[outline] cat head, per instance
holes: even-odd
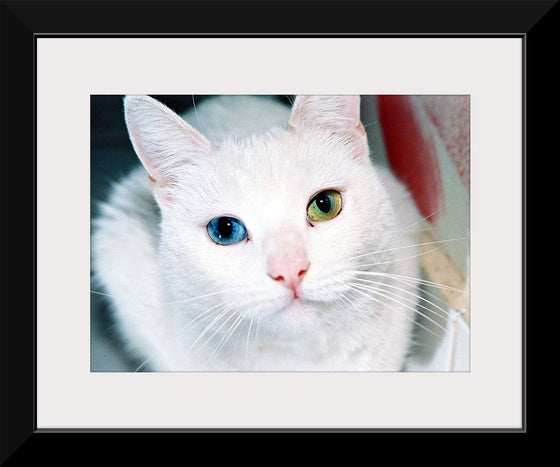
[[[350,293],[349,282],[361,265],[363,253],[384,246],[392,220],[390,203],[371,163],[366,133],[360,121],[359,96],[297,96],[285,126],[240,139],[227,138],[220,142],[212,142],[161,103],[147,96],[126,96],[125,115],[131,141],[148,175],[153,194],[161,210],[160,266],[169,301],[180,312],[207,313],[219,324],[229,316],[237,315],[248,321],[257,317],[277,329],[299,330],[311,327],[329,310],[338,312]]]

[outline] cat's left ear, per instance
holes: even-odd
[[[365,130],[360,120],[360,95],[311,95],[301,96],[296,97],[288,124],[293,130],[304,130],[310,128],[320,129],[339,135],[356,143],[358,147],[362,147],[367,153],[367,138]]]

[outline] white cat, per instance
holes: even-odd
[[[124,101],[125,115],[131,141],[143,165],[115,185],[96,222],[92,240],[92,263],[96,280],[111,299],[115,320],[129,349],[152,371],[400,371],[411,342],[419,275],[417,225],[422,221],[410,196],[392,174],[371,164],[366,134],[359,118],[359,96],[297,96],[292,109],[265,97],[229,96],[209,98],[183,119],[155,99],[145,96],[127,96]]]

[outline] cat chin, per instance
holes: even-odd
[[[280,312],[294,319],[304,319],[309,313],[309,306],[304,303],[302,299],[298,298],[293,300]]]
[[[289,334],[295,334],[303,332],[307,330],[314,329],[317,324],[320,310],[316,303],[300,298],[292,299],[270,316],[273,327],[278,331],[284,331]]]

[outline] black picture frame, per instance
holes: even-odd
[[[138,438],[154,432],[160,441],[170,447],[193,442],[178,435],[208,432],[250,433],[358,433],[431,432],[439,430],[370,430],[366,429],[282,430],[121,430],[135,435],[116,439],[108,430],[77,430],[40,432],[36,429],[35,406],[36,230],[36,200],[35,45],[37,37],[153,37],[174,35],[236,37],[331,37],[336,36],[369,37],[521,37],[524,43],[524,151],[523,230],[524,341],[523,370],[524,418],[521,430],[500,430],[452,429],[443,431],[467,433],[476,432],[534,433],[539,431],[539,426],[529,414],[528,396],[535,390],[528,383],[528,367],[534,360],[528,356],[537,353],[527,332],[536,320],[527,314],[529,291],[535,289],[528,275],[528,241],[529,199],[538,199],[550,185],[540,180],[533,184],[527,175],[538,171],[537,161],[557,146],[552,138],[557,132],[558,117],[546,111],[558,104],[558,96],[551,92],[557,85],[550,59],[551,48],[558,39],[558,1],[496,1],[470,1],[262,2],[187,2],[147,1],[127,2],[1,1],[2,66],[1,95],[1,139],[2,285],[0,323],[0,411],[0,462],[9,466],[26,464],[36,456],[43,461],[71,459],[67,446],[82,442],[87,452],[79,453],[92,462],[105,460],[110,445],[148,460],[151,454],[163,464],[165,456],[155,453]],[[228,22],[217,31],[217,17],[225,18]],[[95,443],[104,447],[96,452]]]

